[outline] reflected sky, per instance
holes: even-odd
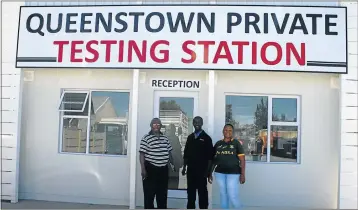
[[[255,112],[258,104],[261,104],[261,101],[263,98],[264,104],[267,104],[268,97],[254,96],[226,96],[226,105],[232,105],[232,116],[235,121],[240,123],[241,125],[246,124],[253,124],[255,117]],[[286,118],[291,120],[297,117],[297,108],[296,99],[288,99],[274,98],[273,101],[273,114],[276,114],[279,118],[283,113]]]
[[[116,112],[118,117],[126,117],[126,113],[129,112],[129,93],[127,92],[109,92],[103,91],[101,92],[92,92],[92,97],[110,97],[111,100],[113,104],[113,106]]]

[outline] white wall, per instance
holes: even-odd
[[[1,55],[2,59],[1,64],[1,80],[0,84],[1,88],[0,96],[1,100],[0,107],[0,115],[1,123],[0,127],[1,143],[0,158],[1,156],[1,199],[8,200],[12,202],[18,202],[18,187],[19,161],[20,135],[21,102],[21,96],[22,86],[20,69],[15,69],[15,57],[17,37],[18,18],[20,6],[24,4],[24,2],[1,2],[1,25],[2,29],[1,36]]]
[[[284,94],[301,95],[301,164],[257,163],[248,163],[246,171],[246,184],[241,187],[241,197],[243,204],[247,206],[321,208],[336,208],[337,204],[339,156],[339,125],[339,89],[331,89],[331,76],[326,74],[283,73],[262,72],[217,72],[217,81],[215,97],[215,129],[214,140],[222,139],[222,128],[225,122],[225,92],[235,93],[256,94]],[[213,197],[214,207],[218,207],[219,199],[218,188],[214,184]]]
[[[33,81],[24,83],[23,100],[22,131],[20,165],[20,198],[28,199],[105,204],[129,205],[129,156],[123,157],[87,155],[59,154],[59,115],[58,108],[61,88],[121,89],[130,91],[132,87],[132,71],[108,70],[91,70],[93,71],[66,69],[57,70],[43,69],[34,69],[35,73]]]
[[[348,49],[349,56],[348,60],[349,66],[348,71],[348,75],[342,75],[340,82],[341,82],[341,124],[341,155],[340,182],[339,207],[343,209],[357,209],[358,207],[357,169],[358,165],[358,89],[358,12],[358,3],[353,1],[349,2],[341,2],[341,6],[347,6],[348,16],[348,40],[349,44]]]

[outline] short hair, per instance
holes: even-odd
[[[154,118],[151,120],[150,127],[152,127],[152,126],[156,120],[157,121],[158,121],[161,126],[162,126],[161,120],[158,118]]]
[[[193,121],[196,119],[198,119],[202,121],[203,121],[203,118],[199,116],[195,116],[193,119]]]
[[[228,126],[230,126],[234,131],[234,126],[230,123],[226,123],[224,127],[224,128]]]

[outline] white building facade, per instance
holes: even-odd
[[[191,120],[196,116],[203,116],[204,128],[216,142],[222,138],[222,126],[228,122],[235,124],[235,136],[243,143],[247,156],[247,184],[240,186],[240,198],[244,206],[321,208],[358,208],[357,194],[358,102],[358,27],[358,2],[294,3],[223,2],[219,1],[199,2],[165,2],[152,2],[135,1],[131,2],[75,2],[2,2],[1,138],[2,184],[1,199],[13,202],[23,199],[121,205],[132,207],[144,206],[138,152],[141,137],[149,131],[149,122],[155,116],[163,119],[166,134],[179,142],[179,151],[185,144],[185,138],[192,130]],[[115,16],[123,7],[125,12],[155,12],[154,23],[139,25],[138,31],[152,30],[152,37],[135,32],[122,36],[102,32],[111,27],[107,19],[111,12],[117,24],[120,16]],[[176,16],[179,8],[187,18],[190,12],[204,13],[193,18],[193,23],[201,22],[203,36],[198,36],[199,32],[161,34],[159,27],[167,28],[170,24],[160,26],[160,13],[172,12]],[[169,191],[168,204],[169,208],[186,208],[185,177],[179,176],[178,185]],[[142,45],[134,42],[144,39],[151,43],[156,40],[169,40],[172,54],[165,63],[165,48],[148,46],[147,57],[140,53]],[[295,16],[302,26],[291,27],[294,14],[311,14],[322,15],[321,24],[305,23],[308,35],[304,35],[301,19]],[[56,30],[57,18],[48,23],[50,13],[55,19],[59,13],[78,21],[93,12],[101,15],[86,17],[94,21],[81,24],[63,18],[63,29]],[[223,44],[216,54],[210,51],[221,40],[231,40],[240,30],[247,31],[233,47]],[[218,187],[215,182],[209,189],[211,208],[219,207]],[[81,42],[107,40],[106,48],[88,47],[74,50]],[[200,41],[216,40],[216,44],[207,43],[209,51],[202,50],[204,42],[191,49],[193,42],[187,42],[187,48],[177,45],[189,40]],[[282,26],[285,14],[291,15],[280,40],[274,18]],[[255,143],[257,139],[262,139],[265,146],[263,158],[258,159]],[[266,54],[251,47],[265,41],[271,50]],[[229,63],[240,63],[239,46],[250,46],[250,50],[243,54],[241,65],[234,67]],[[272,48],[280,49],[282,62],[275,63],[278,56],[272,57]],[[254,27],[255,18],[268,19],[269,23],[259,23]],[[43,35],[36,28],[41,22],[43,17]],[[269,6],[272,15],[262,15]],[[132,63],[127,60],[126,53],[133,55]],[[158,4],[158,12],[147,4]],[[112,53],[111,61],[107,61],[104,55]],[[240,17],[239,12],[254,13]],[[85,33],[88,28],[100,31]],[[277,45],[280,41],[294,44]],[[54,41],[72,41],[71,43],[59,42],[53,45]],[[127,28],[136,24],[128,21]],[[230,17],[230,21],[223,21],[223,17]],[[209,18],[215,12],[215,21]],[[96,61],[96,48],[100,52]],[[256,52],[256,64],[252,65]],[[31,14],[33,19],[27,24]],[[227,51],[234,56],[228,57]],[[79,30],[81,34],[70,30]],[[166,44],[162,41],[157,46]],[[215,64],[215,57],[220,65]]]

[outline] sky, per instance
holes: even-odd
[[[126,116],[126,112],[128,112],[129,108],[129,93],[127,92],[116,92],[102,91],[104,92],[93,91],[92,94],[92,96],[99,96],[110,97],[110,98],[115,109],[119,117],[124,117]]]
[[[240,124],[254,124],[254,118],[257,105],[261,103],[261,99],[263,98],[266,104],[268,97],[255,96],[226,96],[226,104],[232,104],[232,113],[234,120],[240,122]],[[273,99],[273,112],[279,116],[281,116],[281,114],[285,114],[287,119],[291,119],[296,118],[296,114],[297,110],[296,105],[296,99]]]

